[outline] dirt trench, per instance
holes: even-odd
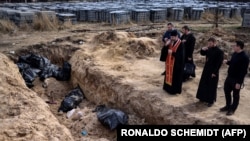
[[[53,78],[48,78],[48,88],[42,86],[43,82],[38,79],[34,81],[35,86],[31,89],[40,97],[45,101],[48,100],[50,93],[53,91],[57,103],[48,105],[50,110],[62,125],[66,126],[69,130],[74,140],[116,140],[116,132],[107,129],[101,125],[92,111],[97,105],[104,104],[112,108],[118,108],[125,112],[129,115],[129,124],[162,124],[166,125],[173,124],[241,124],[249,123],[249,120],[241,122],[240,118],[229,118],[216,112],[211,110],[216,110],[220,105],[212,107],[210,112],[206,113],[208,111],[207,107],[195,101],[194,92],[196,87],[189,87],[199,83],[199,77],[185,84],[183,88],[184,94],[176,96],[167,95],[162,89],[162,78],[159,74],[164,65],[157,58],[160,46],[150,39],[146,38],[141,38],[125,33],[116,34],[107,32],[92,37],[96,37],[105,38],[106,33],[110,40],[96,44],[91,42],[91,37],[85,38],[90,35],[81,35],[77,37],[70,37],[58,38],[49,42],[23,47],[19,50],[15,50],[15,54],[9,53],[6,55],[15,62],[20,55],[24,55],[30,52],[41,55],[49,59],[53,63],[61,66],[64,61],[68,61],[72,66],[71,79],[67,82],[58,81]],[[83,114],[82,118],[74,119],[68,119],[65,113],[58,113],[58,108],[65,95],[72,89],[76,87],[78,84],[84,92],[85,100],[79,105],[79,109]],[[87,136],[83,136],[81,133],[83,130],[88,132]],[[197,67],[197,74],[201,74],[201,67]],[[111,37],[110,35],[115,36],[115,38]],[[155,69],[148,69],[153,67]]]
[[[75,141],[80,140],[98,140],[103,141],[107,140],[114,141],[116,140],[116,131],[112,131],[106,127],[103,126],[97,119],[96,113],[92,111],[100,104],[105,104],[111,108],[120,108],[116,104],[112,105],[109,104],[108,99],[113,99],[117,96],[112,95],[103,99],[100,95],[96,95],[99,91],[91,92],[93,89],[85,86],[95,85],[99,83],[98,79],[92,79],[99,76],[99,74],[93,75],[92,78],[87,77],[88,81],[75,78],[79,76],[75,76],[73,69],[80,70],[77,68],[72,66],[72,77],[70,81],[59,81],[54,78],[48,78],[42,81],[37,77],[33,83],[35,87],[29,88],[32,90],[45,102],[51,100],[51,93],[53,93],[55,102],[57,102],[53,104],[49,104],[50,110],[62,125],[69,129]],[[63,62],[67,61],[73,65],[76,65],[80,67],[77,63],[84,63],[84,60],[75,62],[70,60],[77,51],[81,49],[75,45],[83,40],[69,42],[69,37],[65,37],[67,38],[57,39],[46,44],[39,44],[31,45],[15,51],[15,53],[7,53],[6,55],[15,63],[17,63],[19,57],[25,55],[32,53],[33,54],[40,55],[50,60],[55,65],[62,66]],[[81,102],[76,111],[81,111],[84,115],[80,118],[76,119],[68,118],[66,113],[59,113],[58,110],[59,107],[66,94],[76,87],[78,84],[83,91],[86,98]],[[127,113],[129,116],[128,124],[146,124],[145,119],[141,119],[136,115]],[[105,87],[105,94],[110,94],[108,93],[113,91]],[[95,99],[90,99],[89,94],[95,93]],[[81,131],[86,131],[87,135],[82,136]],[[85,59],[89,58],[87,56],[81,56]],[[80,72],[80,79],[84,74]],[[47,86],[43,87],[46,81]],[[102,82],[107,84],[111,82],[109,82]],[[100,81],[107,81],[105,79]],[[101,71],[96,73],[102,73]],[[119,85],[114,85],[118,86],[119,89]]]

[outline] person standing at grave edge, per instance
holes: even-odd
[[[188,26],[187,27],[186,25],[182,27],[182,33],[183,33],[180,39],[181,39],[184,45],[184,63],[189,63],[194,65],[193,56],[194,49],[196,41],[196,39]],[[184,81],[185,81],[189,79],[190,78],[190,74],[185,74],[185,73],[184,71],[183,80]],[[193,74],[192,77],[195,77],[195,74]]]
[[[181,94],[182,90],[182,85],[183,71],[184,58],[183,45],[181,41],[178,37],[178,34],[176,30],[173,30],[171,33],[171,42],[168,43],[166,47],[168,51],[167,56],[166,54],[165,69],[165,74],[163,88],[166,92],[173,95],[177,94]]]
[[[227,112],[226,115],[233,115],[237,108],[239,104],[240,96],[240,91],[242,87],[243,89],[244,83],[244,79],[248,71],[249,62],[249,58],[246,53],[247,52],[243,51],[244,46],[244,42],[240,41],[236,41],[234,46],[233,47],[234,52],[230,60],[224,60],[224,64],[225,63],[229,66],[228,69],[228,73],[226,79],[224,83],[224,91],[226,103],[226,105],[220,109],[221,112],[225,111]],[[232,92],[232,96],[231,94]],[[233,96],[233,100],[232,98]]]
[[[167,30],[164,34],[162,38],[163,46],[161,50],[160,61],[164,62],[166,61],[166,57],[167,53],[168,53],[166,45],[167,46],[171,41],[171,33],[174,29],[175,31],[173,23],[169,22],[167,25]],[[180,38],[180,33],[177,31],[178,38]],[[164,72],[160,75],[165,75],[165,70]]]
[[[217,89],[219,78],[219,71],[223,62],[224,56],[224,52],[217,46],[215,38],[212,37],[208,39],[208,46],[206,47],[202,47],[200,51],[200,53],[201,55],[206,57],[206,61],[203,69],[198,87],[197,93],[196,94],[196,98],[200,100],[200,102],[205,102],[209,108],[210,107],[215,103],[217,96]]]

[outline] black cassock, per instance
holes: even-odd
[[[216,100],[217,94],[217,88],[219,77],[219,70],[222,64],[224,56],[224,52],[220,49],[217,47],[212,47],[207,50],[206,51],[202,50],[200,52],[201,55],[206,56],[206,61],[203,70],[200,80],[196,96],[199,100],[209,103],[213,104]],[[214,74],[217,76],[212,78],[212,74]]]
[[[166,81],[166,76],[164,76],[164,80],[163,89],[170,94],[177,94],[177,93],[181,94],[182,90],[182,85],[183,75],[184,69],[183,71],[184,61],[184,50],[183,45],[181,42],[176,52],[171,54],[174,56],[175,60],[173,69],[172,80],[172,85],[167,84]]]

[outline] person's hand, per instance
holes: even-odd
[[[212,79],[213,78],[217,76],[214,74],[211,75]]]
[[[226,60],[223,60],[224,65],[225,64],[229,61],[225,59]]]
[[[240,89],[241,85],[237,83],[235,85],[235,89]]]
[[[168,49],[168,54],[172,54],[172,49]]]
[[[185,40],[184,38],[182,41],[183,43],[187,41]]]
[[[167,40],[165,45],[167,46],[172,42],[170,40]]]
[[[208,47],[202,47],[202,50],[208,50]]]

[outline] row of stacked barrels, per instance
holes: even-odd
[[[56,15],[60,20],[71,19],[74,23],[79,22],[106,22],[112,24],[125,24],[129,22],[140,23],[152,22],[155,23],[160,22],[164,22],[167,20],[175,21],[190,20],[200,20],[203,13],[210,13],[214,14],[216,11],[225,18],[244,17],[244,14],[247,15],[245,11],[248,11],[249,5],[244,5],[242,6],[238,5],[232,6],[220,5],[220,6],[212,4],[199,4],[185,4],[179,5],[171,3],[139,3],[128,6],[126,3],[104,2],[91,3],[87,3],[81,2],[83,3],[5,3],[0,5],[0,19],[8,19],[14,21],[15,23],[19,23],[23,21],[32,22],[33,17],[37,15],[37,13],[46,13],[52,15]],[[249,20],[245,20],[244,25],[247,25],[245,24]]]

